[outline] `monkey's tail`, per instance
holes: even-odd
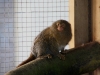
[[[29,57],[27,58],[29,59],[27,59],[17,66],[18,67],[19,67],[35,59],[37,58],[31,53]]]

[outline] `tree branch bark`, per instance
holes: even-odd
[[[100,44],[97,42],[93,42],[89,43],[84,45],[85,46],[80,46],[76,48],[74,48],[64,52],[62,53],[65,53],[66,57],[66,59],[65,60],[61,60],[57,57],[54,57],[50,59],[44,58],[38,58],[30,62],[29,63],[22,66],[13,70],[12,70],[5,74],[6,75],[79,75],[85,73],[90,72],[94,70],[100,66]]]

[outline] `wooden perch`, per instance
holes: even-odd
[[[33,62],[30,62],[27,64],[13,70],[5,74],[6,75],[79,75],[85,73],[90,72],[94,70],[100,66],[100,44],[97,42],[92,42],[88,44],[86,44],[86,45],[71,49],[67,52],[66,50],[65,54],[66,52],[66,58],[65,60],[61,60],[57,57],[49,59],[45,58],[41,59],[42,58],[36,58],[38,59],[31,61]]]

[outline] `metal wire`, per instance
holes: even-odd
[[[55,21],[59,19],[64,19],[69,20],[69,0],[0,0],[0,75],[4,75],[4,73],[12,69],[28,57],[30,53],[30,51],[32,44],[33,41],[36,36],[37,35],[45,28],[51,25],[53,21]]]

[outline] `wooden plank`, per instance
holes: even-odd
[[[89,33],[89,29],[88,26],[89,28],[89,23],[88,18],[89,20],[88,15],[88,11],[89,13],[88,6],[88,0],[75,0],[75,8],[74,6],[75,10],[75,13],[74,11],[75,15],[75,31],[74,29],[75,33],[74,36],[75,34],[75,46],[79,46],[80,45],[88,42],[89,40],[89,35],[88,37]]]
[[[93,32],[93,40],[95,41],[99,41],[100,43],[100,0],[92,0],[92,18]]]
[[[71,48],[74,48],[75,46],[75,44],[74,37],[75,39],[74,34],[74,0],[69,0],[69,21],[71,24],[72,34],[72,38],[69,44],[70,49]]]
[[[70,28],[72,28],[72,32],[73,36],[71,41],[69,45],[70,45],[70,48],[72,48],[81,44],[87,43],[88,42],[90,38],[89,37],[89,20],[88,13],[89,15],[88,4],[88,0],[69,0],[69,17],[70,15],[69,19],[72,27]]]

